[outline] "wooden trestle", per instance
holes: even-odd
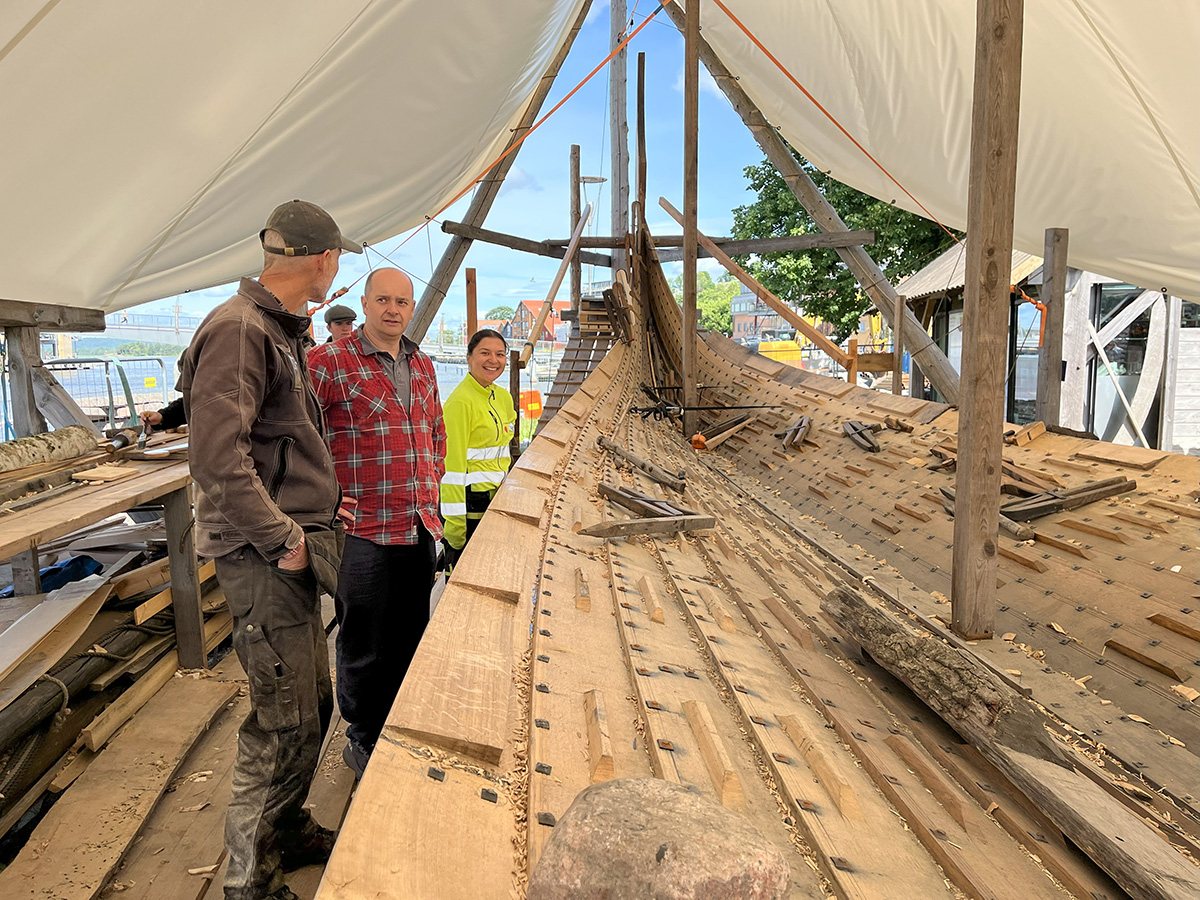
[[[1127,895],[1104,871],[1104,847],[1078,848],[1031,799],[858,647],[819,608],[831,588],[848,585],[942,639],[1025,697],[1072,763],[1060,775],[1101,787],[1105,802],[1137,814],[1124,837],[1184,873],[1152,896],[1194,896],[1200,824],[1195,693],[1198,662],[1196,540],[1200,460],[1044,434],[1003,454],[1014,476],[1064,488],[1121,474],[1137,479],[1136,491],[1033,521],[1034,542],[1001,537],[997,639],[967,644],[947,630],[952,531],[939,488],[953,486],[953,473],[929,469],[932,448],[955,440],[956,411],[938,404],[881,394],[773,362],[711,334],[699,342],[701,406],[764,406],[715,452],[695,452],[672,422],[629,413],[657,378],[678,367],[680,315],[643,230],[641,252],[631,253],[633,341],[616,345],[546,424],[510,474],[446,587],[355,799],[318,895],[322,898],[519,896],[555,824],[581,789],[601,779],[652,775],[682,783],[746,814],[791,859],[793,897],[1119,898]],[[580,534],[582,528],[626,515],[596,491],[603,480],[716,517],[713,530],[605,541]],[[682,494],[662,486],[596,444],[601,435],[687,480]],[[876,433],[882,452],[868,453],[843,435],[843,422],[883,423],[890,416],[914,428]],[[775,436],[802,415],[812,419],[808,442],[785,450]],[[706,426],[729,416],[706,412]]]

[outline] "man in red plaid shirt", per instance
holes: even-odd
[[[346,762],[360,778],[427,623],[437,547],[443,533],[438,511],[440,481],[444,473],[445,434],[433,363],[404,332],[414,312],[412,281],[398,269],[381,267],[367,277],[362,298],[365,321],[348,339],[319,346],[307,355],[312,382],[324,413],[338,481],[345,496],[357,501],[355,522],[348,528],[335,605],[339,626],[337,638],[337,700],[347,728]]]

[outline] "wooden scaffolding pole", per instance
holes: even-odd
[[[424,337],[433,322],[450,286],[472,243],[470,238],[456,236],[449,242],[427,286],[423,292],[406,333],[409,338],[419,343]],[[543,75],[517,125],[513,130],[507,146],[511,147],[523,138],[535,122],[554,81],[590,9],[591,0],[584,0],[578,15]],[[505,178],[517,158],[520,147],[501,159],[479,184],[463,221],[467,226],[482,226]]]
[[[1044,308],[1042,314],[1044,319],[1039,357],[1035,418],[1051,425],[1060,425],[1062,384],[1065,374],[1065,363],[1063,353],[1068,245],[1068,230],[1064,228],[1048,228],[1045,232],[1041,302]]]
[[[843,232],[848,230],[834,209],[795,159],[785,141],[768,121],[708,44],[699,38],[700,58],[735,110],[749,129],[766,156],[780,173],[793,194],[821,229],[826,232]],[[923,329],[911,311],[906,309],[902,330],[903,343],[909,348],[910,356],[918,361],[929,380],[950,405],[959,401],[959,376],[943,352]],[[895,306],[895,289],[863,247],[837,248],[839,255],[890,326]],[[664,10],[680,30],[684,30],[684,17],[677,3],[668,3]]]
[[[996,577],[1008,319],[1010,312],[1010,269],[1015,191],[1021,71],[1023,0],[977,0],[976,46],[968,207],[968,228],[963,326],[962,385],[959,425],[951,601],[953,631],[966,638],[988,638],[994,633]]]
[[[699,78],[700,0],[686,0],[686,11],[684,69],[684,107],[683,214],[684,250],[683,258],[682,397],[684,438],[690,438],[698,429],[699,417],[694,408],[699,405],[698,381],[697,250],[698,186],[698,102]]]
[[[637,172],[636,201],[643,215],[645,209],[647,177],[647,160],[645,114],[645,53],[640,51],[638,55],[637,78],[636,118],[637,138]],[[640,227],[640,223],[634,223],[636,227]]]
[[[622,48],[609,63],[610,101],[611,234],[622,241],[629,230],[629,161],[627,103],[627,48]],[[610,51],[624,39],[628,21],[626,0],[610,0]],[[625,266],[625,254],[622,246],[613,253],[613,278],[615,281],[615,270]]]
[[[521,367],[527,364],[533,353],[537,342],[552,309],[554,299],[566,274],[571,258],[576,254],[578,241],[593,211],[593,205],[589,203],[585,209],[577,225],[563,260],[552,282],[546,298],[535,319],[528,336],[517,359]]]
[[[569,168],[570,172],[570,204],[569,223],[570,233],[575,234],[581,214],[580,187],[580,145],[572,144],[570,150]],[[581,286],[582,264],[579,252],[570,255],[570,295],[571,311],[579,312],[581,303]]]
[[[466,334],[465,338],[468,342],[478,329],[477,281],[475,268],[470,267],[465,270],[466,280]]]

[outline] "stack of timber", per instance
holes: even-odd
[[[1005,451],[1006,465],[1052,487],[1068,488],[1121,475],[1137,480],[1135,490],[1035,519],[1031,541],[1001,537],[997,639],[963,642],[947,629],[952,531],[940,488],[954,488],[953,473],[928,468],[931,447],[956,437],[957,412],[943,405],[880,393],[775,363],[710,333],[698,345],[706,404],[763,407],[733,430],[730,411],[708,411],[705,424],[730,435],[714,451],[694,451],[673,422],[630,414],[647,385],[678,376],[681,316],[643,225],[632,259],[632,317],[652,326],[630,344],[618,343],[540,432],[502,486],[442,595],[351,808],[318,894],[324,900],[391,896],[520,897],[553,828],[581,789],[608,778],[652,776],[676,781],[745,814],[791,861],[791,897],[1196,897],[1200,828],[1196,690],[1200,638],[1196,573],[1197,459],[1046,434]],[[588,529],[635,515],[610,497],[656,499],[716,520],[707,530],[592,538]],[[597,444],[601,437],[681,479],[678,491]],[[845,435],[844,422],[879,423],[879,452],[867,452]],[[801,445],[779,443],[802,416],[810,420]]]
[[[573,324],[568,342],[554,382],[543,403],[543,411],[538,423],[538,432],[571,399],[579,388],[605,357],[616,338],[604,300],[585,296],[581,301],[578,320]]]

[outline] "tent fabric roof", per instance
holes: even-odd
[[[297,196],[323,204],[352,239],[378,243],[419,223],[471,180],[501,149],[542,73],[582,6],[582,0],[443,0],[439,3],[297,0],[281,16],[277,5],[224,0],[195,4],[110,0],[102,4],[12,0],[0,6],[0,118],[7,132],[0,153],[0,298],[112,309],[233,280],[261,264],[256,234],[271,207]],[[1200,6],[1192,0],[1164,0],[1152,5],[1086,0],[1047,0],[1026,7],[1015,246],[1040,253],[1045,227],[1070,228],[1070,265],[1200,300]],[[727,0],[727,5],[886,168],[948,226],[965,228],[974,44],[974,4],[956,0],[842,0]],[[910,209],[915,207],[796,90],[711,0],[703,0],[704,35],[771,122],[806,157],[844,182]]]
[[[381,4],[370,0],[295,0],[287,5],[226,0],[186,3],[131,0],[73,3],[9,0],[0,6],[0,119],[6,126],[0,154],[0,298],[113,309],[233,280],[262,266],[258,233],[272,207],[299,196],[329,209],[350,240],[375,243],[419,224],[496,157],[583,4],[583,0],[446,0]]]
[[[1046,227],[1069,228],[1069,265],[1196,300],[1200,297],[1200,6],[1192,0],[1165,0],[1151,5],[1097,0],[1046,0],[1025,5],[1014,247],[1041,254]],[[907,0],[893,4],[859,0],[731,0],[725,4],[862,145],[944,224],[966,228],[975,31],[975,3],[962,0]],[[702,14],[703,34],[766,117],[801,154],[837,179],[916,213],[921,211],[825,118],[714,4],[705,3]]]
[[[896,286],[896,291],[911,301],[921,299],[931,295],[964,288],[966,278],[966,249],[964,244],[956,243],[937,257],[922,269],[906,278]],[[1019,284],[1035,272],[1042,264],[1042,258],[1014,249],[1012,257],[1010,284]]]

